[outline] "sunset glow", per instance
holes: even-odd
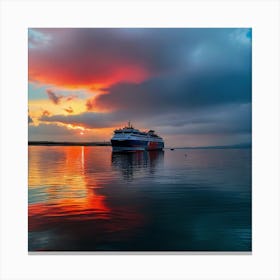
[[[252,28],[28,28],[28,138],[28,252],[69,252],[73,254],[106,252],[110,254],[152,252],[165,254],[169,252],[191,253],[196,252],[233,253],[252,252],[252,37]]]
[[[129,119],[139,129],[154,129],[165,139],[166,145],[189,146],[228,145],[251,142],[251,29],[242,28],[238,29],[229,28],[211,29],[164,29],[140,29],[104,28],[100,29],[60,28],[48,29],[40,28],[31,29],[29,31],[28,73],[29,78],[28,95],[28,103],[29,141],[80,141],[82,136],[83,141],[109,141],[115,128],[123,127]]]

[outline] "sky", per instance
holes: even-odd
[[[251,144],[252,96],[252,30],[247,28],[61,28],[29,28],[28,33],[28,109],[29,141],[71,141],[76,142],[107,141],[111,139],[114,129],[124,127],[130,120],[134,127],[143,130],[153,129],[164,138],[166,146],[187,147],[244,144]]]

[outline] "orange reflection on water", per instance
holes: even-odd
[[[32,152],[29,156],[29,180],[30,196],[33,200],[29,205],[29,226],[30,230],[37,230],[47,217],[48,222],[56,222],[55,218],[63,216],[67,219],[75,220],[76,219],[80,220],[101,219],[107,219],[111,209],[106,205],[106,196],[97,193],[96,189],[98,186],[92,175],[89,184],[85,169],[87,162],[87,149],[84,147],[45,147],[32,147]]]
[[[29,231],[29,250],[33,251],[42,250],[96,250],[100,248],[107,248],[112,243],[118,246],[121,239],[125,241],[134,236],[135,232],[141,231],[152,219],[147,213],[148,200],[141,186],[145,189],[147,184],[133,185],[134,178],[153,178],[153,174],[157,169],[158,163],[160,167],[163,160],[163,152],[159,153],[127,153],[113,154],[111,147],[93,147],[63,146],[59,147],[49,146],[29,146],[29,217],[28,221]]]

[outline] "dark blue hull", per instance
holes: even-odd
[[[125,151],[144,150],[162,150],[164,147],[164,143],[162,142],[151,141],[139,140],[111,140],[113,151]]]

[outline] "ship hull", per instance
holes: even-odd
[[[111,142],[113,150],[114,151],[136,151],[154,150],[162,150],[164,147],[164,143],[162,142],[153,141],[137,140],[113,140],[112,138]]]

